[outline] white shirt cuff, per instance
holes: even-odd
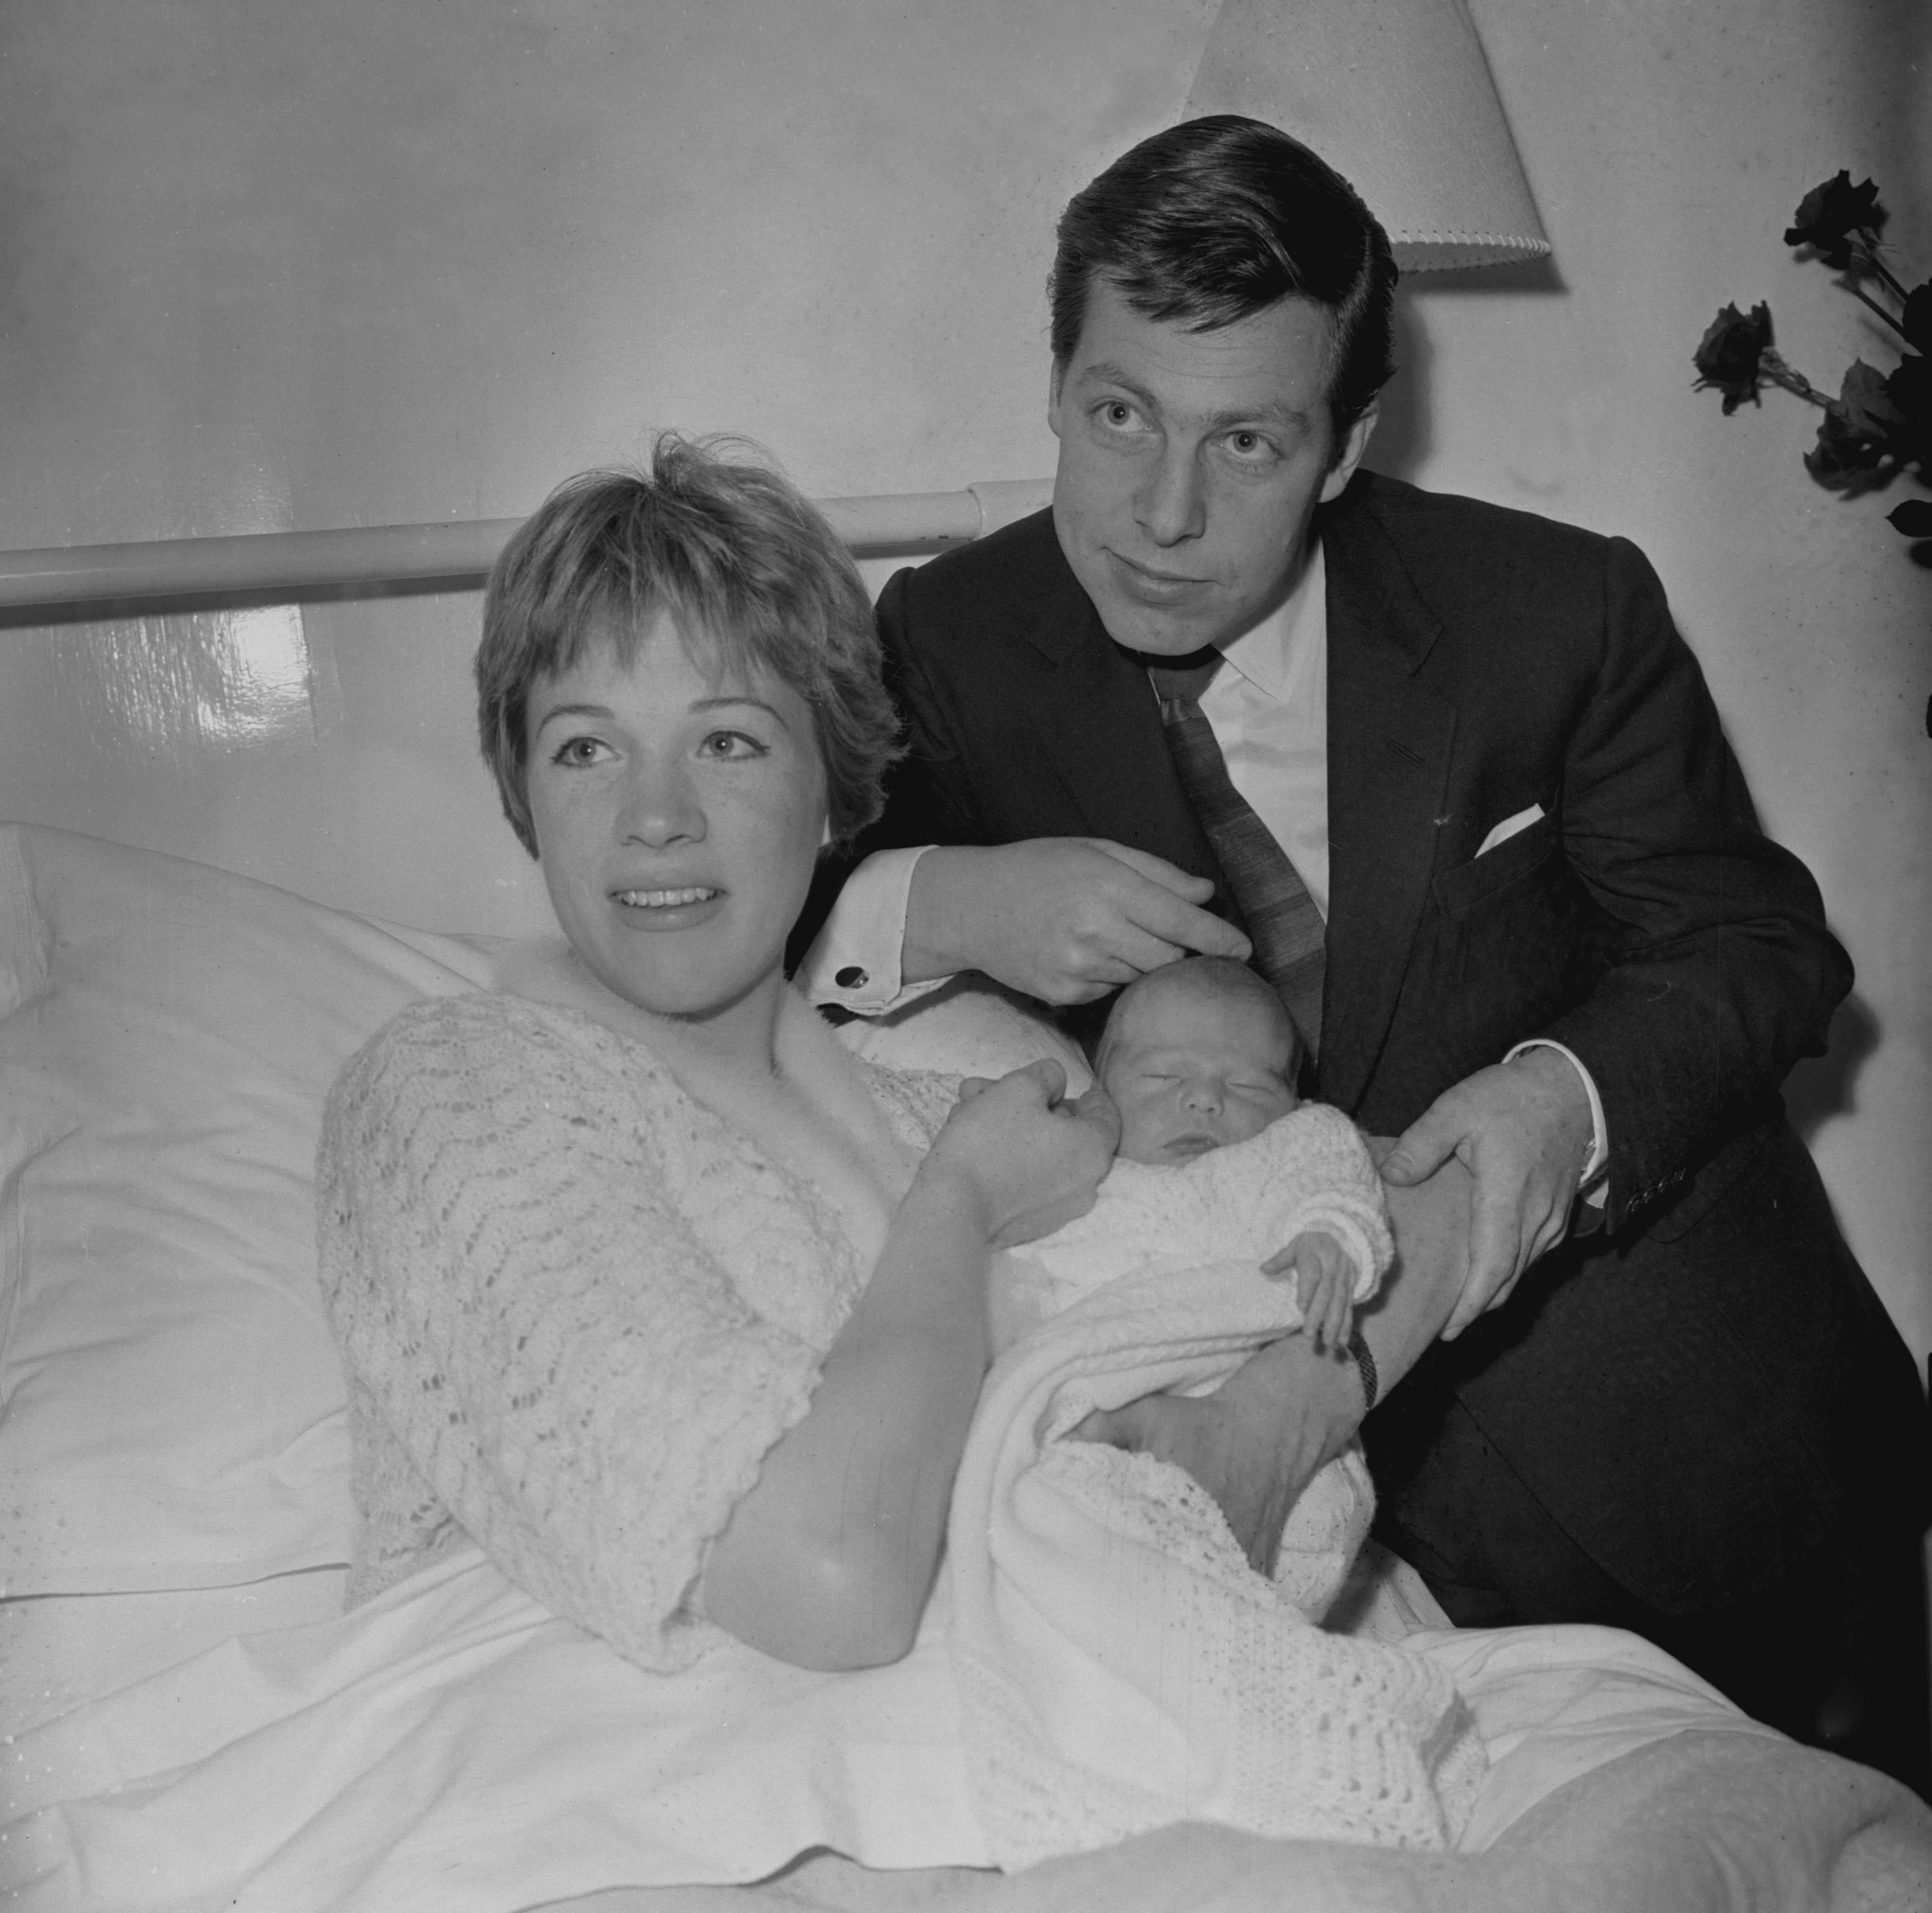
[[[902,1006],[940,987],[944,978],[908,985],[902,981],[901,963],[909,891],[914,867],[928,846],[874,852],[848,877],[824,926],[800,967],[796,982],[814,1005],[836,1005],[856,1015],[874,1017]]]
[[[1582,1083],[1588,1102],[1592,1128],[1592,1147],[1580,1179],[1579,1191],[1594,1206],[1601,1208],[1606,1201],[1609,1150],[1605,1115],[1600,1095],[1588,1071],[1575,1054],[1565,1046],[1550,1038],[1529,1039],[1512,1047],[1503,1060],[1506,1064],[1532,1048],[1549,1047],[1565,1058],[1576,1070]]]

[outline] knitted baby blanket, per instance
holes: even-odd
[[[1038,1328],[1002,1356],[989,1376],[954,1490],[948,1541],[951,1653],[958,1683],[970,1784],[993,1859],[1008,1868],[1100,1845],[1179,1818],[1214,1820],[1257,1833],[1422,1848],[1452,1845],[1480,1786],[1486,1759],[1454,1683],[1439,1665],[1397,1645],[1324,1632],[1255,1572],[1212,1500],[1178,1467],[1065,1436],[1091,1410],[1216,1380],[1293,1322],[1292,1290],[1240,1264],[1116,1280]]]

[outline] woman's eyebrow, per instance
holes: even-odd
[[[782,728],[790,730],[782,711],[769,701],[748,693],[719,695],[698,701],[691,707],[694,712],[707,711],[734,706],[749,706],[768,713]]]
[[[613,721],[614,714],[609,707],[587,704],[566,704],[553,707],[541,716],[536,728],[539,731],[553,721],[562,717],[586,717],[599,721]]]
[[[722,694],[694,701],[690,708],[694,712],[707,712],[730,707],[748,706],[768,713],[782,728],[790,729],[782,712],[767,700],[748,694]],[[588,703],[571,703],[556,705],[545,711],[537,721],[538,732],[559,718],[583,717],[600,722],[616,722],[615,713],[610,707]]]

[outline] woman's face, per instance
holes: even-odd
[[[611,644],[592,643],[574,668],[534,686],[527,713],[527,789],[542,868],[558,921],[577,954],[601,984],[625,1001],[657,1014],[706,1023],[743,1021],[748,1030],[772,1011],[782,986],[784,941],[802,907],[826,827],[826,782],[810,708],[791,688],[761,676],[752,681],[713,675],[712,647],[698,632],[688,655],[685,633],[667,614],[657,614],[626,668]]]

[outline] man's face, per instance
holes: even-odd
[[[1203,333],[1138,315],[1111,282],[1096,279],[1076,349],[1052,377],[1048,419],[1060,445],[1053,503],[1063,552],[1114,640],[1136,650],[1174,656],[1239,636],[1281,603],[1301,572],[1315,507],[1340,494],[1359,461],[1373,421],[1372,409],[1336,446],[1327,401],[1333,326],[1325,308],[1292,296],[1234,324]]]

